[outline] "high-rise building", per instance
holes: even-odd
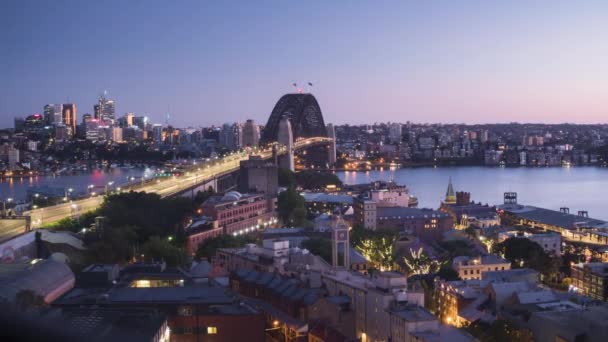
[[[70,103],[68,104],[63,104],[62,111],[62,121],[68,128],[68,133],[71,137],[76,133],[77,117],[77,110],[75,104]]]
[[[152,129],[153,133],[153,140],[155,144],[161,144],[163,141],[163,128],[161,124],[154,124]]]
[[[82,116],[82,123],[86,123],[92,120],[93,118],[91,114],[90,114],[87,113]]]
[[[132,126],[134,121],[134,114],[132,113],[128,113],[125,115],[126,121],[126,125],[128,126]]]
[[[259,126],[255,124],[254,120],[248,119],[243,127],[243,146],[249,146],[253,147],[258,145],[260,137],[260,133]]]
[[[44,118],[47,124],[58,124],[62,123],[62,105],[60,104],[48,104],[44,106]]]
[[[402,138],[402,125],[399,123],[391,123],[389,127],[389,139],[391,143],[400,143]]]
[[[149,121],[147,116],[133,116],[132,123],[133,126],[137,126],[139,129],[143,130],[147,130],[148,122]]]
[[[11,170],[15,169],[20,160],[20,153],[19,149],[11,145],[8,150],[8,163]]]
[[[244,146],[243,141],[243,128],[241,124],[237,123],[230,125],[229,123],[225,123],[222,127],[219,133],[219,143],[224,146],[232,150],[238,149]]]
[[[94,112],[95,118],[99,120],[104,122],[113,123],[115,119],[115,105],[114,101],[106,98],[106,92],[99,97],[98,102],[94,107]]]
[[[123,142],[123,128],[117,127],[113,127],[112,130],[112,140],[115,142]]]
[[[83,115],[83,124],[85,128],[85,139],[88,140],[92,141],[96,141],[100,140],[99,133],[99,121],[94,119],[90,119],[90,114],[84,114],[89,116],[89,120],[85,120]]]
[[[64,141],[68,140],[70,136],[69,131],[69,129],[65,124],[62,123],[55,125],[55,140],[60,141]]]

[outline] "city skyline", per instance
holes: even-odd
[[[13,117],[42,113],[44,104],[74,102],[80,115],[92,112],[98,96],[105,89],[116,103],[116,116],[129,112],[150,116],[151,121],[162,123],[168,111],[175,126],[218,125],[250,118],[263,125],[279,95],[293,91],[291,83],[313,83],[312,91],[319,100],[327,122],[341,123],[407,122],[489,123],[494,122],[603,123],[608,102],[601,93],[607,87],[608,70],[602,61],[608,50],[602,39],[608,31],[608,21],[602,19],[608,8],[600,2],[588,2],[588,6],[575,6],[559,1],[528,3],[491,4],[472,1],[457,5],[386,2],[381,4],[324,3],[288,4],[275,2],[226,4],[183,3],[173,7],[157,2],[127,2],[82,3],[74,1],[45,2],[37,1],[2,3],[1,19],[6,28],[0,36],[9,48],[0,58],[6,88],[0,94],[0,125],[11,127]],[[62,25],[56,25],[58,16],[69,17]]]

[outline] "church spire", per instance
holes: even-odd
[[[449,179],[448,187],[446,192],[445,201],[443,201],[447,204],[455,204],[456,202],[456,196],[453,187],[451,177]]]

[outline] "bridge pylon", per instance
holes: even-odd
[[[278,142],[286,147],[287,153],[280,161],[279,166],[290,170],[295,172],[294,157],[294,142],[292,129],[290,120],[288,116],[283,116],[279,124],[277,138]]]
[[[329,145],[328,150],[328,161],[329,167],[333,167],[335,164],[337,160],[336,141],[336,136],[335,129],[333,125],[334,124],[329,123],[326,127],[327,131],[327,136],[332,139],[332,143]]]

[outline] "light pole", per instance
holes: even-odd
[[[107,183],[105,187],[105,194],[108,194],[109,188],[111,186],[114,184],[114,181],[111,181]]]
[[[8,198],[4,201],[3,202],[3,216],[7,216],[6,209],[6,202],[12,202],[13,199],[12,198]]]

